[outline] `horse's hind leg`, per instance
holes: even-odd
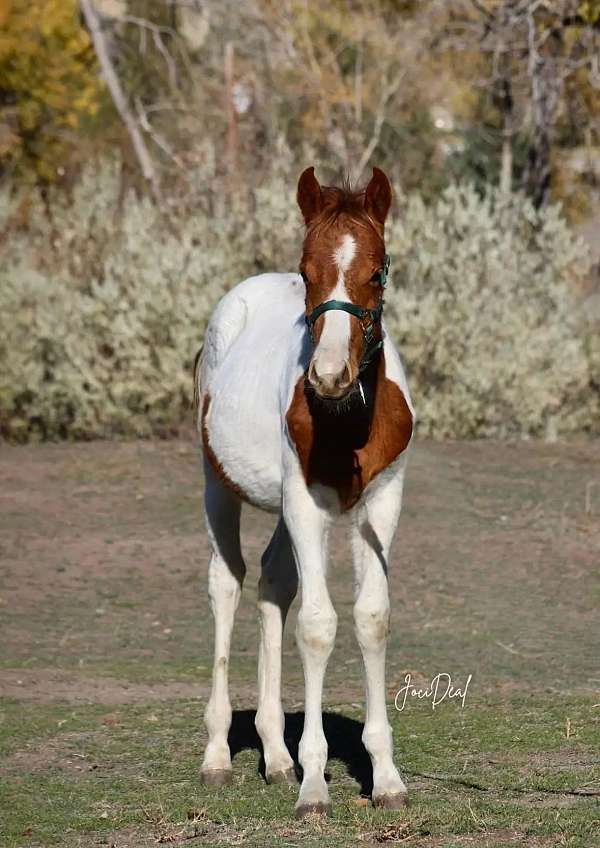
[[[228,690],[228,670],[232,630],[246,569],[241,553],[239,532],[241,503],[236,494],[229,490],[213,471],[208,462],[205,462],[205,511],[207,528],[212,550],[212,555],[209,566],[209,597],[215,626],[213,674],[211,695],[205,711],[205,722],[209,737],[202,765],[201,776],[204,782],[216,785],[229,782],[232,776],[231,757],[227,739],[232,716]]]
[[[259,694],[256,727],[263,743],[266,777],[268,783],[283,782],[296,783],[293,761],[284,742],[284,714],[281,701],[281,680],[282,636],[288,609],[296,593],[298,583],[297,572],[288,534],[284,521],[280,519],[272,538],[262,558],[262,569],[259,585],[260,638],[258,672]]]

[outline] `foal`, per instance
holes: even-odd
[[[281,658],[283,625],[300,580],[302,598],[295,631],[305,677],[305,724],[298,751],[303,777],[296,808],[298,818],[310,812],[329,813],[331,806],[324,774],[328,751],[322,724],[322,693],[325,670],[334,643],[337,619],[327,588],[327,535],[333,517],[346,510],[351,514],[355,593],[354,622],[364,661],[366,682],[366,719],[362,738],[373,764],[373,804],[395,809],[407,802],[407,790],[393,761],[393,746],[385,699],[385,654],[389,625],[388,554],[400,512],[406,453],[413,432],[413,410],[400,358],[382,323],[383,298],[389,261],[384,244],[384,225],[391,202],[391,187],[385,174],[376,167],[365,192],[321,186],[310,167],[299,178],[297,200],[307,226],[299,274],[271,273],[249,278],[232,289],[218,304],[209,324],[195,379],[206,473],[205,512],[212,553],[209,569],[209,595],[216,628],[212,690],[205,714],[209,738],[202,766],[203,782],[216,785],[231,781],[232,769],[227,737],[232,715],[228,692],[228,668],[232,628],[246,569],[241,553],[239,527],[242,500],[280,516],[263,558],[259,590],[260,637],[256,726],[263,744],[267,782],[295,782],[294,764],[284,742],[284,714],[281,702]]]

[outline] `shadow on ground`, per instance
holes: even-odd
[[[359,784],[361,795],[367,796],[371,794],[373,786],[371,762],[362,741],[363,723],[336,713],[323,712],[323,724],[328,746],[328,759],[341,761],[346,770],[347,774]],[[235,710],[228,738],[232,759],[243,750],[255,750],[260,754],[259,773],[265,779],[265,765],[262,753],[262,745],[255,728],[255,710]],[[297,774],[300,779],[302,772],[298,759],[298,748],[304,724],[304,712],[285,713],[285,723],[284,738],[288,749],[294,761]]]

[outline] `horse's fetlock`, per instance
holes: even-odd
[[[390,750],[392,743],[392,733],[390,725],[386,722],[385,724],[378,727],[373,727],[365,726],[361,737],[364,746],[371,755],[377,755]]]
[[[255,717],[255,727],[260,737],[268,736],[274,732],[274,728],[280,727],[283,734],[284,722],[284,717],[283,710],[280,708],[267,713],[263,711],[259,708]]]
[[[298,759],[305,772],[319,773],[323,771],[327,763],[328,749],[326,738],[323,734],[319,734],[310,739],[301,738],[298,749]]]
[[[210,736],[221,731],[226,727],[226,733],[231,723],[232,715],[232,709],[229,702],[221,703],[218,705],[210,699],[207,705],[204,715],[204,722]]]

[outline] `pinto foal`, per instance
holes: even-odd
[[[298,751],[303,777],[296,808],[297,816],[331,809],[324,773],[328,752],[322,724],[322,693],[325,670],[334,643],[337,619],[327,588],[327,540],[330,523],[339,512],[350,511],[355,590],[354,620],[366,676],[366,719],[362,738],[373,764],[373,804],[395,809],[407,802],[407,790],[393,761],[393,742],[386,711],[385,654],[389,625],[388,553],[400,513],[406,453],[412,435],[413,411],[402,363],[381,319],[388,262],[384,244],[384,224],[392,200],[389,179],[376,167],[365,192],[320,186],[311,167],[300,176],[297,198],[306,226],[300,274],[267,273],[242,281],[220,301],[210,321],[195,379],[206,472],[205,512],[212,553],[209,568],[209,594],[215,625],[213,689],[204,714],[209,738],[202,766],[203,782],[216,785],[231,781],[232,767],[227,738],[232,715],[228,691],[228,668],[232,628],[246,569],[241,553],[239,527],[242,500],[280,516],[263,558],[258,597],[260,633],[256,727],[263,744],[267,782],[295,782],[294,764],[284,742],[284,714],[281,701],[281,656],[284,622],[300,581],[301,593],[296,636],[305,676],[305,723]]]

